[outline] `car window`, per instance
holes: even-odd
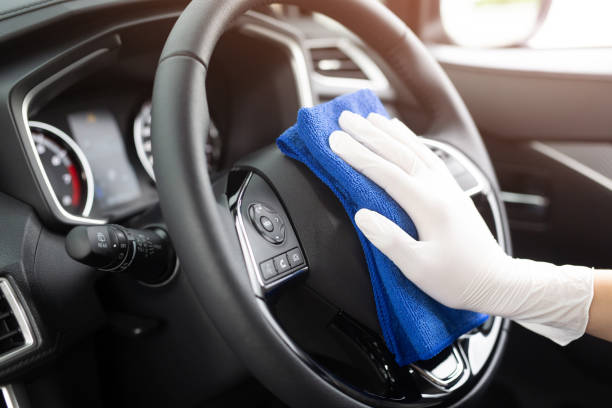
[[[440,0],[440,17],[446,33],[451,41],[458,45],[473,47],[490,47],[523,46],[542,49],[553,48],[604,47],[612,46],[612,29],[608,23],[612,12],[612,2],[608,0]]]

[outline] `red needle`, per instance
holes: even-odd
[[[79,177],[75,166],[72,164],[68,166],[68,170],[71,176],[72,182],[72,206],[77,207],[79,206],[81,198],[81,185]]]

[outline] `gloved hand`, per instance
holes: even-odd
[[[427,148],[412,131],[397,119],[390,120],[378,114],[370,114],[367,119],[345,110],[339,118],[340,127],[344,130],[331,133],[329,141],[331,149],[349,164],[383,188],[412,218],[418,231],[420,240],[416,240],[387,218],[373,211],[362,209],[355,214],[356,224],[367,238],[397,265],[406,277],[434,299],[450,307],[501,316],[513,319],[524,326],[563,345],[583,335],[588,321],[589,309],[593,294],[593,270],[584,267],[566,266],[559,267],[548,263],[511,258],[500,248],[469,197],[460,188],[440,158]]]

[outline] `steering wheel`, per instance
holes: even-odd
[[[212,183],[206,166],[205,141],[210,121],[204,84],[211,55],[219,38],[235,19],[250,9],[270,3],[264,0],[193,0],[182,13],[165,44],[155,78],[152,114],[153,153],[161,206],[181,264],[201,304],[224,338],[257,379],[291,406],[421,406],[459,404],[480,389],[489,378],[503,350],[508,321],[493,317],[482,327],[467,334],[434,359],[398,368],[382,340],[366,263],[350,220],[333,194],[301,164],[282,155],[274,145],[240,160],[231,171]],[[405,24],[377,0],[294,0],[282,1],[325,14],[348,27],[380,55],[434,118],[425,136],[430,146],[460,164],[475,183],[469,194],[481,195],[489,206],[499,241],[509,250],[505,213],[499,202],[496,179],[484,145],[466,107],[445,73]],[[260,223],[263,215],[272,223]],[[279,273],[269,267],[275,263]]]

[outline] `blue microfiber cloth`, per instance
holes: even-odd
[[[367,240],[354,224],[367,260],[379,321],[387,346],[401,366],[417,361],[431,358],[448,346],[462,334],[481,324],[487,319],[486,315],[449,308],[432,299],[409,281],[393,263]],[[378,186],[355,170],[333,153],[327,140],[332,132],[339,129],[338,119],[342,111],[348,110],[366,117],[372,111],[389,117],[378,97],[371,90],[361,90],[354,93],[341,96],[333,100],[311,108],[299,109],[297,123],[285,131],[276,141],[280,149],[286,155],[303,163],[329,187],[340,200],[353,223],[355,213],[363,207],[385,215],[413,237],[418,238],[416,229],[410,217]]]

